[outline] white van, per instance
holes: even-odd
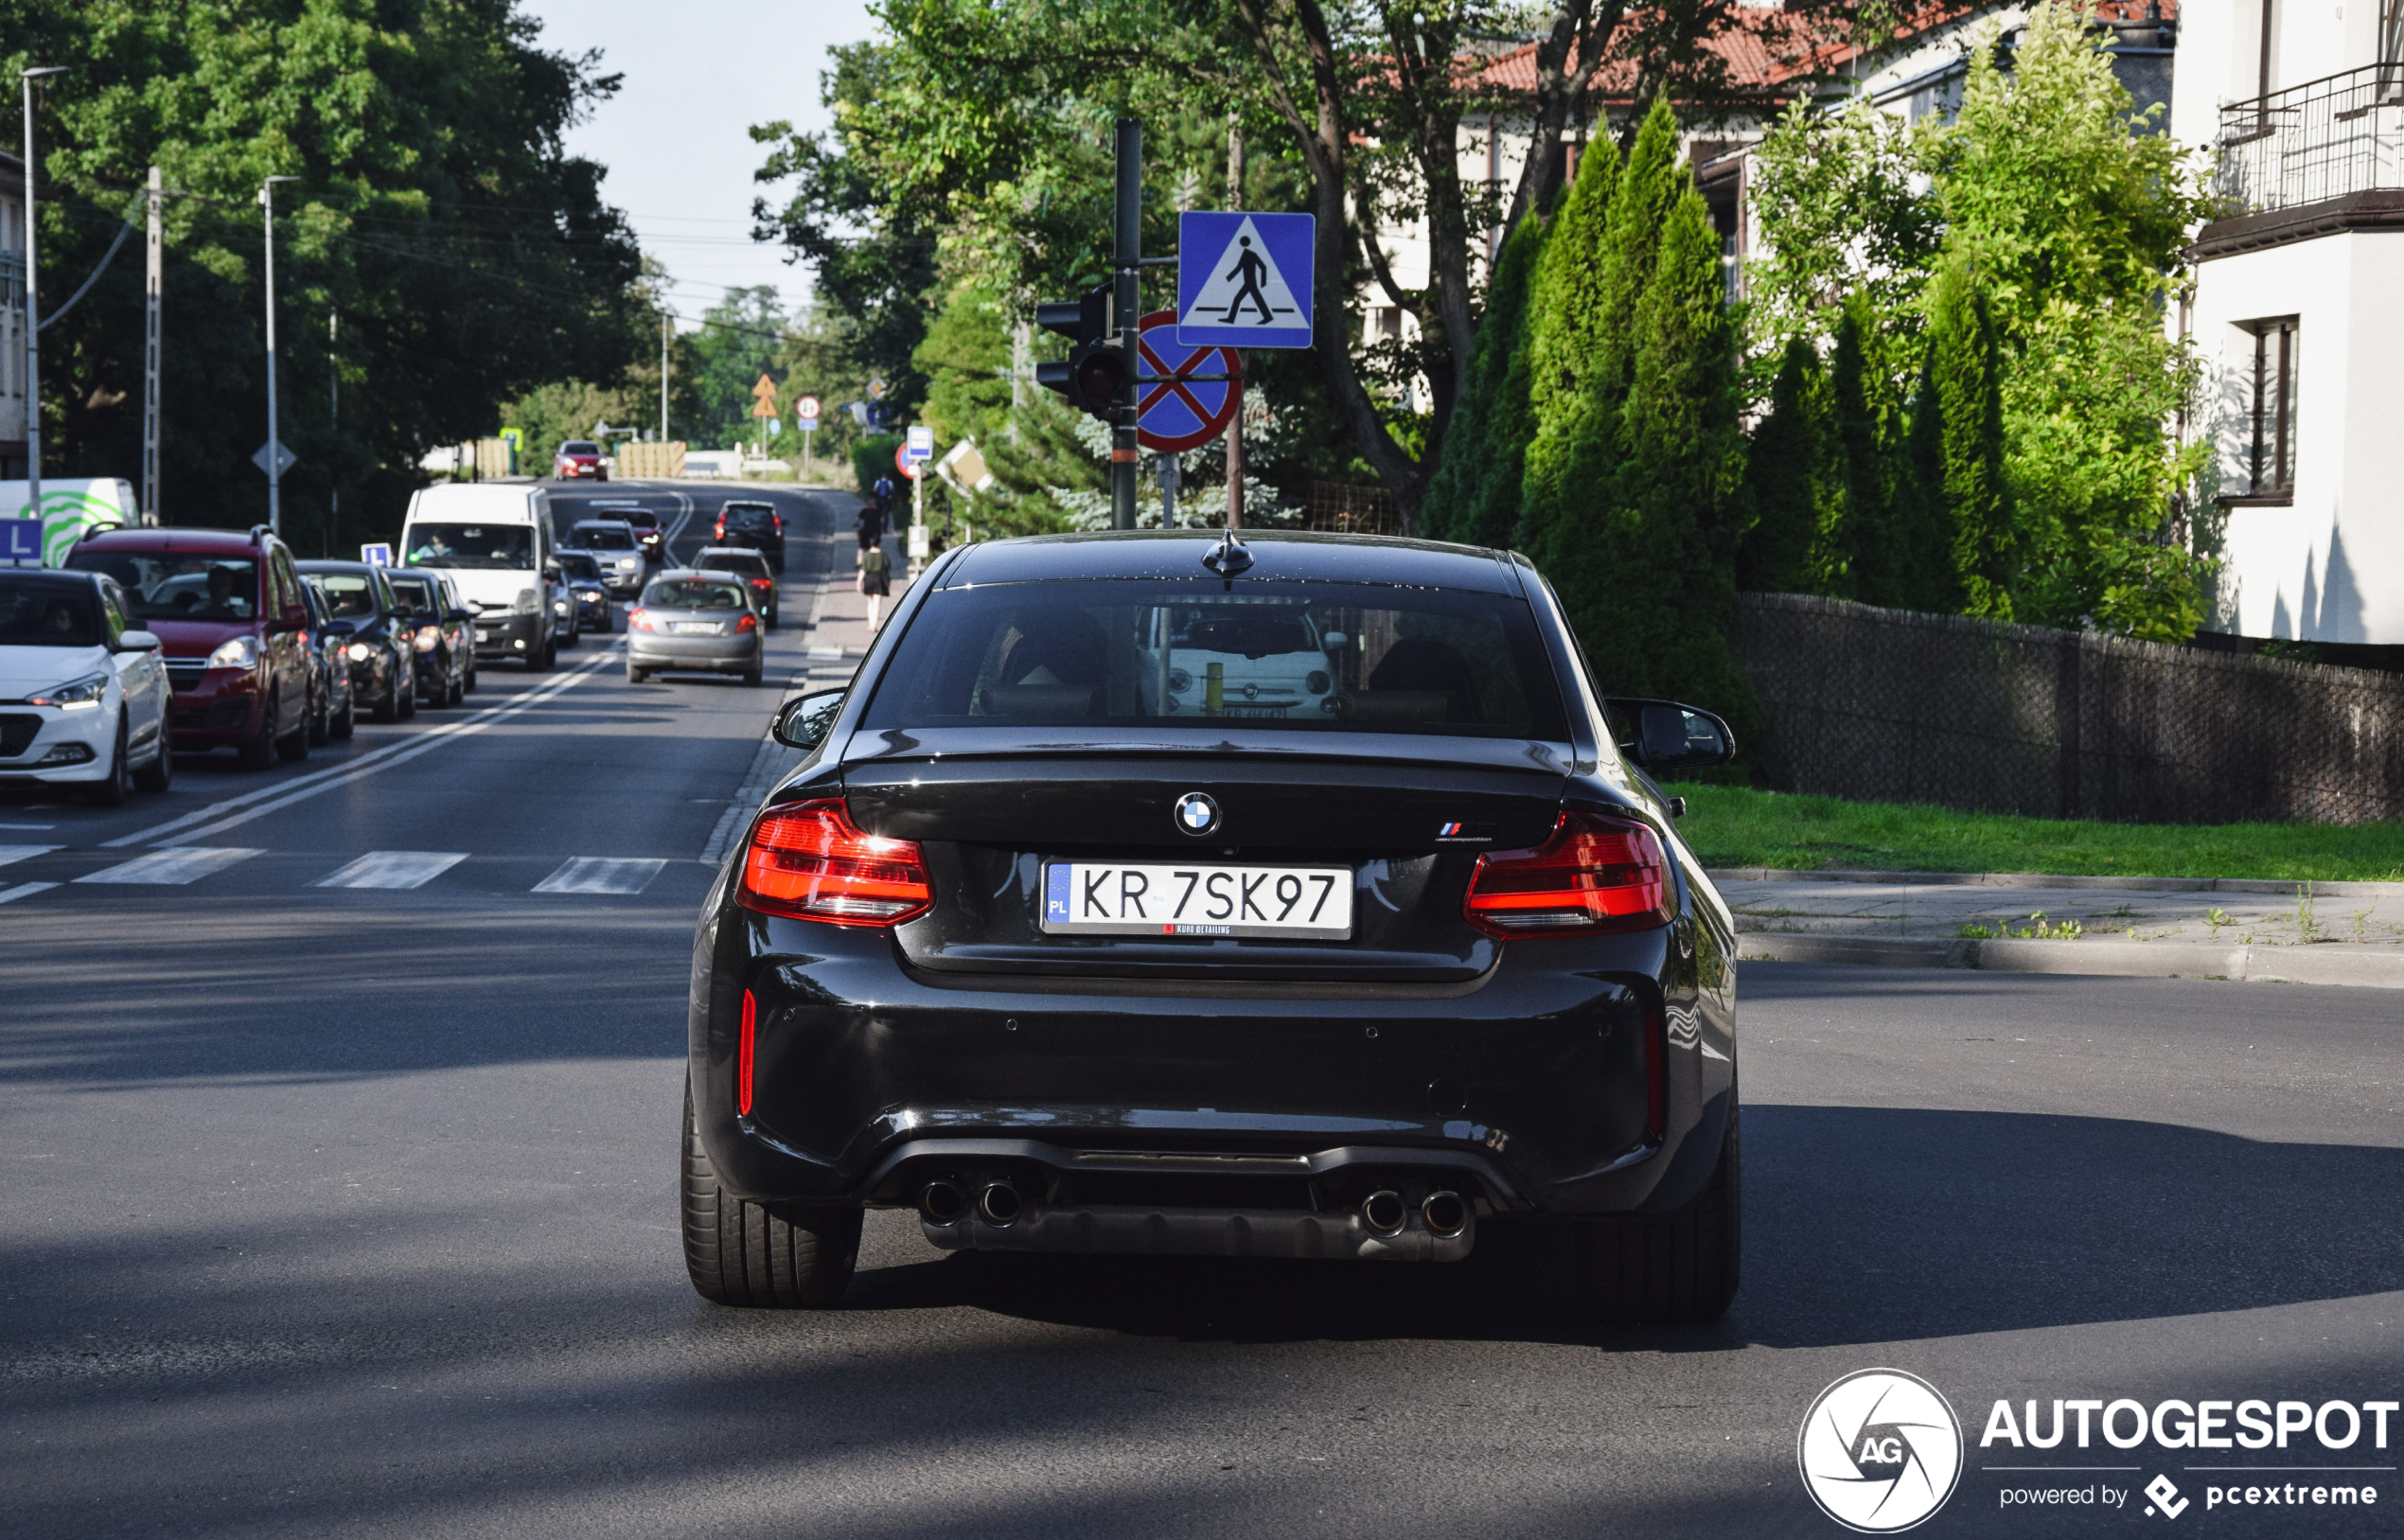
[[[403,565],[449,571],[475,614],[475,648],[478,659],[516,658],[538,671],[554,665],[557,646],[550,592],[558,570],[549,495],[539,487],[505,483],[436,485],[415,492],[408,509],[399,555]]]

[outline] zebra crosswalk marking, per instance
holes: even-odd
[[[233,847],[168,847],[72,879],[79,884],[112,884],[185,885],[264,853],[260,849]]]
[[[410,851],[371,851],[312,884],[313,888],[410,890],[422,886],[468,858],[466,854]]]
[[[595,858],[577,858],[568,860],[534,887],[533,892],[554,894],[629,894],[641,893],[666,864],[665,859],[617,859]]]

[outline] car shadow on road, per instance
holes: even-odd
[[[1789,1348],[1879,1342],[2224,1312],[2404,1290],[2404,1149],[2259,1142],[2160,1123],[2018,1113],[1759,1105],[1746,1107],[1745,1282],[1727,1319],[1708,1327],[1600,1328],[1576,1312],[1570,1244],[1548,1227],[1487,1226],[1471,1259],[1458,1266],[1420,1266],[1198,1259],[972,1254],[863,1271],[846,1302],[855,1309],[901,1310],[971,1306],[1026,1319],[1148,1336],[1219,1341],[1423,1337],[1587,1341],[1666,1351],[1716,1351],[1748,1343]]]

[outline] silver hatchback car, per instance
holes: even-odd
[[[740,674],[749,686],[762,683],[765,653],[764,627],[746,582],[736,575],[680,569],[661,573],[643,590],[639,604],[628,611],[627,677],[629,683],[641,683],[655,672],[709,672]]]

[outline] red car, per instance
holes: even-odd
[[[105,574],[117,580],[141,624],[160,637],[170,683],[172,744],[177,752],[235,748],[246,767],[258,769],[309,756],[315,672],[309,646],[310,611],[288,549],[261,524],[248,534],[193,529],[106,530],[79,542],[66,559],[68,568]]]
[[[645,510],[625,510],[620,516],[632,527],[646,562],[657,564],[664,561],[663,533],[656,515]]]
[[[583,440],[571,440],[561,443],[555,456],[555,477],[564,480],[575,479],[609,480],[604,451],[596,442]]]

